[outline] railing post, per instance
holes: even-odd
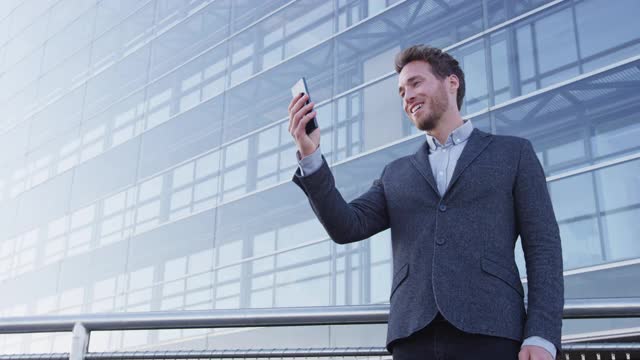
[[[72,360],[84,360],[86,354],[88,350],[89,340],[89,334],[86,329],[82,324],[83,323],[78,322],[73,326],[71,349],[69,359]]]

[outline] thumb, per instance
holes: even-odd
[[[525,347],[523,348],[522,348],[518,355],[518,360],[529,360],[529,358],[530,358],[528,349]]]

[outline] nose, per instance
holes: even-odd
[[[412,86],[408,86],[405,90],[404,94],[404,98],[407,100],[410,100],[414,98],[415,96],[416,91],[413,90],[415,90]]]
[[[411,102],[415,97],[415,96],[412,90],[408,89],[406,89],[404,95],[403,100],[405,104],[405,105]]]

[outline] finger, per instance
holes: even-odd
[[[301,136],[306,135],[306,124],[314,118],[316,114],[316,111],[313,111],[303,117],[298,123],[297,127],[295,131],[298,136]]]
[[[313,106],[316,105],[312,102],[311,102],[300,109],[294,114],[293,119],[293,123],[292,125],[294,130],[296,128],[300,120],[301,119],[308,113],[312,110],[313,110]]]
[[[305,104],[308,99],[308,95],[306,94],[305,94],[299,98],[294,105],[291,110],[291,113],[294,114],[298,112]]]
[[[304,104],[304,100],[301,98],[305,97],[300,95],[305,95],[306,94],[300,94],[295,98],[293,99],[290,105],[289,111],[289,115],[290,119],[288,131],[291,133],[295,126],[296,121],[295,120],[297,114],[299,110],[300,105],[299,107],[298,105],[300,102],[302,100],[302,104]]]
[[[297,111],[294,115],[294,117],[302,118],[303,117],[311,111],[312,111],[315,104],[314,102],[310,102],[310,103],[305,105]]]
[[[293,117],[290,112],[289,115],[289,117],[288,132],[291,133],[292,125],[293,121]]]
[[[306,124],[316,115],[316,111],[312,111],[301,118],[297,125],[295,129],[295,133],[297,137],[301,137],[307,135],[306,132]]]
[[[293,135],[301,118],[304,116],[304,112],[301,110],[299,110],[291,114],[291,116],[289,132]]]
[[[295,131],[301,118],[304,117],[304,112],[300,111],[296,111],[290,118],[289,131],[291,135],[295,138]]]
[[[299,94],[293,95],[289,105],[288,107],[288,111],[290,111],[295,103],[296,103],[299,98],[302,94],[300,92]]]
[[[291,110],[294,105],[300,97],[300,96],[304,94],[301,93],[294,95],[288,107],[288,112],[291,112]]]

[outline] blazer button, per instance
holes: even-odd
[[[436,243],[439,245],[443,245],[445,242],[446,241],[444,237],[440,237],[436,238]]]
[[[439,209],[441,212],[445,212],[447,209],[446,205],[445,204],[441,204],[439,205]]]

